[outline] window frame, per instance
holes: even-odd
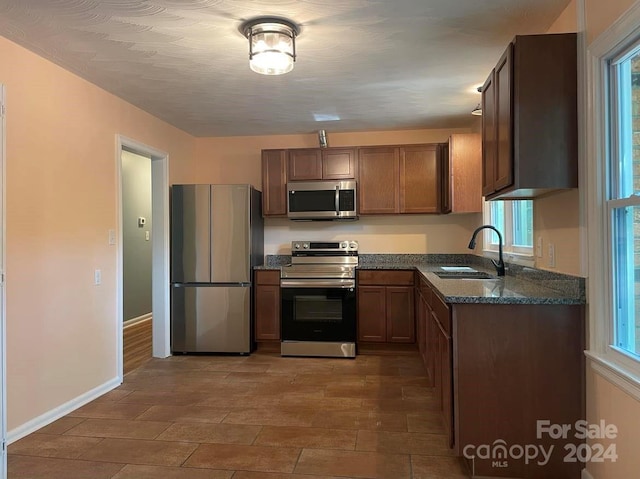
[[[585,353],[595,371],[640,401],[640,361],[630,353],[615,346],[614,301],[614,272],[612,208],[622,206],[630,199],[610,199],[613,172],[610,168],[613,151],[613,129],[618,108],[612,109],[611,62],[619,59],[635,45],[640,44],[640,3],[636,2],[630,9],[586,48],[586,93],[582,98],[582,111],[586,112],[586,122],[583,131],[584,136],[582,140],[586,146],[586,170],[583,174],[582,198],[585,209],[587,227],[587,254],[588,272],[587,293],[589,328],[589,348]]]
[[[503,237],[503,256],[510,261],[524,265],[533,266],[535,261],[534,244],[530,247],[518,246],[513,244],[513,205],[512,200],[499,200],[504,206],[504,225],[500,226],[496,226],[500,231]],[[498,251],[497,235],[491,230],[488,229],[484,231],[483,242],[483,250],[485,255],[493,257]],[[484,224],[493,224],[491,209],[492,204],[497,203],[498,201],[485,201],[483,208],[483,220]],[[532,215],[532,231],[533,229],[533,213]]]

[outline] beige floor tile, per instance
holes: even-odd
[[[326,386],[325,396],[330,397],[360,398],[375,399],[399,399],[403,397],[402,386],[390,385],[384,386],[367,384],[361,386],[341,385],[337,386],[333,385]]]
[[[295,371],[296,374],[294,380],[295,384],[303,384],[315,386],[326,386],[333,385],[337,386],[341,385],[348,386],[360,386],[365,384],[365,376],[360,375],[336,374],[332,372],[310,373],[305,369],[301,374],[301,370]]]
[[[135,420],[154,421],[167,421],[181,423],[220,423],[229,412],[231,408],[220,408],[200,406],[152,406]]]
[[[368,410],[386,412],[402,412],[408,414],[418,414],[428,410],[438,410],[437,400],[431,398],[417,399],[369,399],[363,399],[362,408]]]
[[[391,479],[410,478],[410,464],[408,455],[400,455],[365,452],[335,451],[316,449],[304,449],[294,471],[301,474],[322,474],[332,476],[344,476],[362,478]]]
[[[354,429],[390,431],[396,431],[407,432],[407,416],[402,413],[367,412],[361,409],[358,411],[320,411],[314,418],[312,422],[312,427],[322,427],[342,429]]]
[[[206,393],[195,393],[192,391],[164,391],[160,392],[154,391],[135,391],[119,401],[119,404],[137,404],[154,405],[183,406],[194,405],[207,398]]]
[[[361,451],[373,451],[389,453],[406,454],[436,455],[445,456],[453,454],[447,444],[447,438],[443,435],[419,433],[376,431],[370,431],[360,430],[358,434],[356,450]]]
[[[99,447],[86,452],[80,458],[92,461],[118,462],[132,464],[175,466],[181,465],[198,446],[192,443],[176,442],[170,442],[154,440],[137,440],[108,438],[103,440]]]
[[[150,405],[142,404],[130,404],[114,402],[92,402],[68,414],[68,417],[98,418],[121,419],[132,419],[140,415],[148,409]]]
[[[230,479],[233,475],[233,471],[226,471],[206,469],[200,469],[180,467],[149,466],[143,465],[127,465],[117,474],[111,479]]]
[[[65,416],[59,419],[48,425],[43,427],[37,431],[37,433],[48,434],[62,434],[68,430],[86,420],[86,418]]]
[[[428,433],[437,434],[444,434],[445,431],[443,423],[443,419],[439,412],[434,411],[432,412],[426,412],[422,414],[407,414],[407,420],[408,432]]]
[[[330,429],[315,427],[286,427],[264,426],[258,435],[254,443],[256,445],[282,447],[307,448],[332,449],[354,450],[356,441],[357,431],[353,431],[344,429]]]
[[[435,398],[436,397],[434,388],[423,386],[422,387],[416,386],[402,386],[402,397],[406,399],[412,399]]]
[[[335,411],[339,410],[348,411],[360,411],[362,407],[362,399],[350,397],[321,397],[317,398],[292,395],[286,395],[280,400],[279,404],[281,408],[290,407],[311,408],[317,411]]]
[[[237,424],[192,424],[175,424],[171,426],[164,432],[157,437],[158,440],[194,442],[203,443],[238,444],[243,444],[248,445],[252,444],[262,427]]]
[[[14,479],[111,479],[125,464],[118,464],[51,458],[34,457],[14,455],[8,455],[8,478]]]
[[[422,375],[418,376],[389,376],[367,375],[365,379],[366,384],[375,384],[383,386],[391,385],[406,386],[429,387],[427,376]]]
[[[230,411],[249,408],[268,408],[277,407],[280,403],[280,398],[276,396],[268,397],[264,397],[260,395],[242,395],[231,393],[227,396],[221,396],[217,397],[213,396],[208,397],[194,406],[199,406],[230,409]]]
[[[68,436],[105,437],[131,439],[154,439],[171,425],[171,422],[146,421],[123,420],[117,419],[100,419],[90,418],[64,433]]]
[[[45,457],[52,457],[74,459],[79,457],[84,452],[98,445],[103,440],[98,438],[68,437],[60,435],[54,435],[35,433],[23,438],[8,446],[8,454],[27,455]]]
[[[353,479],[344,476],[340,477],[330,476],[308,475],[304,474],[293,474],[271,473],[252,471],[236,471],[232,479]]]
[[[282,407],[274,407],[272,408],[254,408],[242,409],[235,411],[231,411],[223,421],[223,423],[234,424],[265,425],[286,426],[310,426],[316,414],[315,410],[308,408]]]
[[[251,446],[216,444],[201,444],[183,465],[187,467],[211,468],[233,470],[248,470],[268,472],[278,472],[287,473],[292,472],[300,453],[300,449]]]
[[[460,458],[452,457],[420,456],[411,456],[413,479],[467,479],[469,476]]]

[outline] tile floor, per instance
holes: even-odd
[[[428,386],[419,355],[360,355],[356,359],[282,358],[275,354],[259,353],[247,357],[183,356],[152,360],[126,376],[120,387],[53,423],[9,446],[9,479],[326,479],[330,478],[431,479],[461,479],[467,477],[458,458],[453,457],[446,445],[432,390]]]

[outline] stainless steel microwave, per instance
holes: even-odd
[[[287,183],[287,210],[289,218],[295,220],[357,220],[357,189],[355,180],[332,181],[324,180],[322,181],[300,181]]]

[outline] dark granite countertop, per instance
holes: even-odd
[[[446,303],[531,304],[585,304],[585,282],[584,278],[541,270],[507,263],[507,275],[503,277],[495,277],[495,270],[488,258],[467,254],[427,254],[423,255],[409,254],[388,255],[384,254],[360,254],[358,269],[365,270],[393,269],[416,270],[430,283]],[[469,266],[475,270],[490,273],[494,278],[485,280],[475,279],[444,279],[437,276],[435,271],[442,271],[442,266]],[[268,255],[265,264],[255,269],[278,270],[281,266],[290,262],[291,257],[284,255]]]

